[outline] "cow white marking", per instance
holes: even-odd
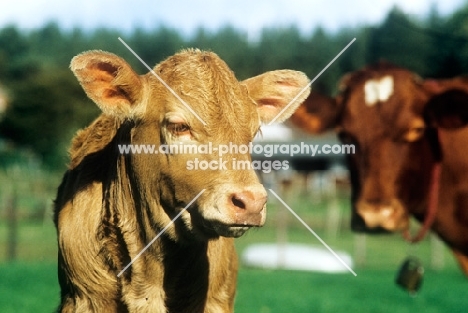
[[[364,86],[364,90],[365,102],[367,106],[372,106],[379,102],[383,102],[388,100],[393,93],[394,87],[393,76],[388,75],[378,79],[371,79],[367,81]]]

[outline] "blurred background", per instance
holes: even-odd
[[[19,0],[2,7],[0,14],[0,99],[0,140],[0,312],[52,312],[59,302],[59,290],[56,273],[56,235],[52,219],[52,202],[66,166],[68,145],[74,133],[91,122],[100,112],[87,98],[68,67],[72,57],[85,50],[100,49],[122,56],[141,74],[147,71],[122,44],[117,37],[124,39],[146,63],[152,66],[181,49],[191,47],[212,50],[225,60],[240,80],[274,69],[288,68],[303,71],[312,79],[353,39],[357,39],[344,54],[315,81],[312,89],[328,95],[335,95],[340,78],[345,74],[382,59],[410,69],[423,77],[443,78],[468,73],[468,2],[459,0],[429,1],[366,0],[348,1],[245,0],[233,1],[198,0],[154,1],[33,1]],[[353,234],[350,230],[350,187],[342,157],[291,160],[291,172],[263,177],[267,187],[275,190],[304,220],[325,241],[350,261],[357,277],[345,270],[332,272],[319,268],[289,270],[279,260],[277,266],[266,269],[247,262],[248,248],[257,243],[271,243],[281,247],[287,243],[303,244],[321,249],[321,243],[293,217],[277,199],[270,197],[268,220],[264,228],[251,231],[236,241],[241,263],[235,312],[466,312],[468,305],[468,281],[462,275],[447,249],[432,235],[416,246],[410,246],[397,235],[373,236]],[[425,266],[425,279],[420,293],[413,298],[394,284],[395,274],[407,255],[417,255]],[[287,125],[279,134],[264,138],[264,142],[285,142],[303,140],[313,143],[336,143],[333,133],[311,138]]]

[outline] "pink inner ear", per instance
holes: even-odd
[[[103,98],[112,99],[127,99],[125,92],[123,92],[123,90],[119,88],[107,88],[103,93]]]
[[[109,73],[112,77],[115,77],[118,71],[118,67],[117,67],[112,64],[103,62],[100,62],[95,65],[95,67],[100,71]]]
[[[276,98],[270,97],[268,98],[263,98],[258,100],[258,111],[261,122],[262,120],[265,124],[266,123],[270,121],[277,116],[281,110],[282,110],[285,105],[283,100]]]
[[[268,106],[276,108],[277,107],[282,106],[283,102],[284,102],[283,99],[274,97],[270,97],[266,98],[262,98],[257,101],[259,106]]]
[[[287,80],[283,80],[277,81],[275,83],[281,86],[295,87],[296,88],[300,87],[300,84],[299,86],[298,81],[291,79]]]

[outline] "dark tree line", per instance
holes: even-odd
[[[353,28],[345,28],[332,34],[319,26],[306,36],[297,27],[264,29],[256,42],[249,41],[246,32],[228,26],[212,32],[200,27],[190,39],[185,37],[175,30],[164,27],[151,30],[136,29],[129,33],[104,28],[87,31],[81,29],[63,30],[55,23],[50,23],[38,29],[24,31],[13,25],[0,29],[0,84],[6,86],[11,102],[6,112],[0,118],[0,137],[12,147],[32,150],[46,165],[62,167],[66,163],[65,151],[74,132],[87,124],[100,112],[87,98],[68,68],[71,57],[83,51],[93,49],[106,50],[122,56],[140,73],[147,72],[146,68],[123,46],[118,37],[126,41],[148,65],[152,66],[181,49],[191,47],[212,50],[222,57],[234,71],[240,80],[272,69],[289,68],[304,71],[311,79],[316,75],[355,37],[357,41],[314,83],[313,88],[324,93],[334,94],[340,77],[346,73],[382,59],[410,69],[424,77],[448,77],[468,73],[468,5],[449,16],[441,16],[435,8],[423,20],[417,20],[396,8],[392,9],[380,24]],[[0,149],[0,160],[4,151]]]

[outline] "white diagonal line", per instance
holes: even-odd
[[[160,76],[155,73],[153,69],[146,64],[138,55],[124,40],[119,37],[118,38],[120,42],[141,62],[162,84],[184,105],[192,114],[196,116],[199,121],[205,126],[206,126],[206,124],[202,118],[181,98]]]
[[[276,121],[290,105],[295,102],[300,95],[311,86],[313,82],[319,78],[324,71],[328,69],[328,67],[332,65],[341,55],[345,51],[349,48],[349,47],[356,39],[357,38],[353,38],[347,45],[347,46],[340,51],[335,57],[335,58],[328,63],[322,70],[322,71],[317,74],[296,96],[291,100],[289,104],[282,109],[275,117],[267,124],[270,125]]]
[[[194,203],[205,190],[204,188],[200,193],[196,195],[194,199],[187,204],[186,207],[177,214],[166,227],[159,232],[142,250],[133,258],[129,264],[125,266],[117,276],[118,277],[120,277],[137,259],[155,242],[172,224],[189,208],[192,203]]]
[[[312,230],[294,211],[271,189],[269,189],[270,193],[271,191],[275,197],[293,214],[310,232],[328,249],[354,276],[358,276],[330,247]]]

